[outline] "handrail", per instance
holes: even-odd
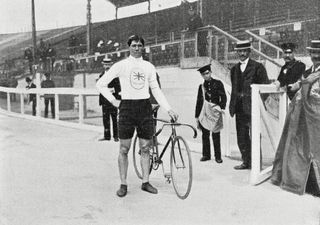
[[[52,94],[77,95],[81,94],[82,95],[99,95],[99,93],[96,89],[78,88],[33,88],[29,89],[21,88],[16,88],[0,87],[0,92],[16,93],[23,94]]]
[[[283,51],[280,47],[279,47],[271,43],[263,38],[262,38],[259,36],[248,30],[246,30],[244,31],[260,41],[263,42],[268,45],[274,48],[278,51],[284,52]]]

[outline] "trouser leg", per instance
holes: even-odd
[[[250,129],[251,119],[250,115],[242,114],[236,114],[236,122],[237,138],[238,146],[240,150],[242,157],[243,162],[246,164],[250,164],[251,162],[251,146]]]
[[[210,139],[209,139],[210,137],[210,131],[206,129],[200,125],[202,132],[202,154],[203,156],[211,158]]]
[[[32,115],[35,116],[36,114],[36,99],[33,99],[32,104]]]
[[[55,100],[56,99],[52,98],[50,99],[51,109],[52,118],[55,118]]]
[[[215,159],[221,159],[221,153],[220,138],[220,132],[216,132],[218,133],[212,133],[212,138],[214,147],[214,151]]]
[[[44,101],[45,105],[45,110],[44,115],[46,119],[48,116],[48,111],[49,99],[47,98],[46,97]]]
[[[105,139],[109,139],[111,138],[110,125],[110,112],[108,108],[104,105],[102,105],[103,120],[104,130],[104,137]]]

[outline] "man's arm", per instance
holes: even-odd
[[[117,77],[119,73],[119,69],[117,66],[117,64],[115,64],[108,70],[110,71],[105,72],[96,84],[96,87],[101,94],[110,102],[115,106],[118,107],[119,105],[119,100],[115,100],[117,99],[112,95],[112,93],[108,87],[108,85],[113,79]]]

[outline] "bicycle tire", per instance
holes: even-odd
[[[186,199],[191,191],[193,177],[192,166],[192,162],[190,150],[187,143],[182,136],[176,136],[174,139],[170,157],[170,165],[172,181],[174,189],[177,195],[181,199]]]
[[[142,180],[142,175],[140,159],[140,149],[139,145],[138,136],[136,135],[134,139],[133,146],[133,163],[136,174],[140,180],[141,178]],[[152,148],[150,151],[150,169],[149,174],[151,173],[153,165],[152,152]],[[153,146],[152,147],[153,149]]]

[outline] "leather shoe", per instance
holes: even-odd
[[[216,159],[214,160],[218,163],[222,163],[224,161],[221,159]]]
[[[152,186],[149,182],[145,182],[147,183],[142,183],[141,189],[144,191],[154,194],[157,194],[158,192],[158,190]]]
[[[121,184],[120,188],[117,192],[117,196],[122,197],[124,197],[127,193],[127,185],[125,185]]]
[[[234,167],[235,170],[239,170],[250,169],[251,168],[249,164],[243,163],[242,164]]]
[[[110,138],[102,138],[97,141],[110,141]]]
[[[201,157],[200,161],[206,161],[210,160],[210,157],[204,156],[202,157]]]

